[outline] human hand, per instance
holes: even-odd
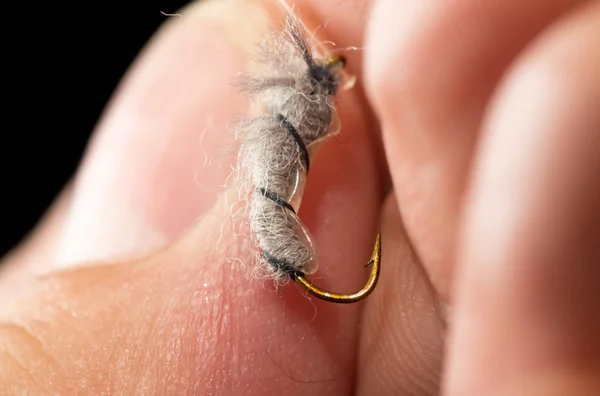
[[[341,134],[323,147],[314,161],[300,215],[316,237],[320,258],[319,283],[335,290],[354,290],[367,274],[360,267],[369,256],[375,231],[381,226],[383,241],[382,275],[377,289],[364,303],[342,306],[309,299],[295,284],[276,290],[268,283],[250,278],[253,254],[231,213],[232,195],[215,193],[229,176],[233,159],[223,153],[235,143],[225,125],[247,106],[231,82],[277,12],[256,2],[222,0],[197,4],[167,24],[132,68],[105,114],[73,185],[68,187],[27,242],[6,258],[0,274],[0,383],[12,394],[205,394],[235,395],[304,394],[429,395],[443,391],[445,395],[592,395],[599,386],[600,361],[599,235],[600,103],[600,8],[598,2],[568,1],[398,1],[296,2],[308,26],[328,25],[320,33],[339,47],[357,46],[365,49],[348,53],[350,70],[358,76],[358,86],[340,96]]]

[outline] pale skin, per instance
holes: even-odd
[[[300,216],[314,234],[321,263],[315,282],[334,291],[350,291],[361,286],[376,229],[382,229],[382,275],[376,291],[361,304],[339,305],[309,299],[296,284],[276,289],[250,276],[253,254],[244,238],[230,233],[229,205],[236,196],[221,191],[234,159],[225,154],[234,141],[225,124],[248,107],[231,83],[232,76],[245,68],[247,53],[276,14],[259,2],[223,0],[189,7],[168,21],[131,68],[100,122],[80,170],[27,240],[6,257],[0,271],[0,394],[38,394],[399,395],[596,395],[600,380],[600,2],[567,0],[351,1],[297,1],[307,26],[320,26],[320,38],[334,41],[338,48],[356,46],[364,49],[345,53],[358,86],[340,95],[341,134],[323,146],[313,162]]]

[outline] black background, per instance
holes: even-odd
[[[36,5],[29,3],[17,9],[3,9],[3,65],[2,82],[3,110],[1,170],[2,222],[0,240],[2,255],[17,244],[31,229],[75,171],[91,133],[109,98],[127,68],[151,36],[166,18],[161,12],[174,13],[188,2],[171,0],[155,1],[133,1],[78,2],[73,4],[46,2]]]

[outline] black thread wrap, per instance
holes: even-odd
[[[301,137],[298,133],[296,129],[288,119],[283,114],[277,114],[276,118],[284,126],[296,143],[306,168],[306,172],[307,174],[310,166],[309,154],[305,144]],[[296,269],[284,260],[280,260],[263,250],[262,255],[265,261],[279,270],[288,274],[293,281],[298,276],[304,276],[303,272]],[[256,189],[261,195],[295,214],[297,213],[291,205],[277,194],[260,187]]]

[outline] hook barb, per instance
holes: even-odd
[[[379,232],[376,239],[370,261],[365,265],[367,266],[372,264],[372,269],[368,280],[361,290],[350,294],[344,294],[329,292],[318,287],[312,283],[303,275],[294,275],[294,281],[304,287],[310,294],[322,300],[337,303],[352,303],[360,301],[367,297],[375,288],[379,278],[380,270],[381,248],[381,233]]]

